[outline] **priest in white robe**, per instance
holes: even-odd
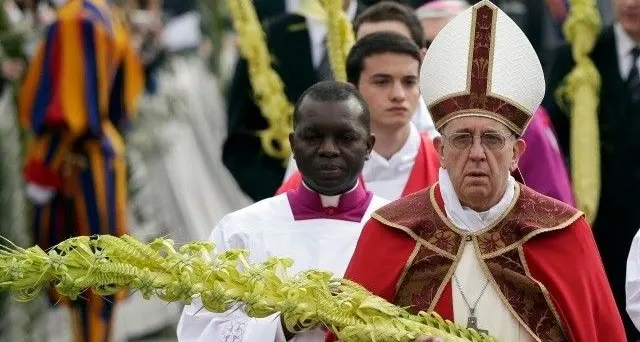
[[[530,42],[514,22],[491,2],[483,0],[455,17],[441,31],[431,45],[422,64],[420,84],[434,122],[443,136],[433,141],[442,160],[437,183],[376,210],[363,230],[344,277],[363,285],[372,292],[414,313],[435,311],[444,318],[476,330],[485,330],[499,340],[512,342],[601,341],[626,342],[624,329],[590,228],[582,213],[566,204],[536,192],[512,178],[526,145],[522,136],[544,95],[545,87],[541,64]]]
[[[226,216],[220,221],[211,234],[211,239],[216,245],[217,253],[234,248],[248,249],[250,262],[262,262],[273,256],[293,258],[292,273],[313,269],[331,271],[335,277],[342,277],[352,254],[363,225],[372,211],[389,202],[367,191],[358,179],[364,162],[369,156],[375,140],[369,129],[369,114],[366,104],[356,89],[347,83],[328,81],[311,86],[301,97],[294,110],[294,132],[290,137],[294,155],[302,173],[303,181],[296,190],[263,200]],[[281,322],[280,313],[259,319],[249,318],[238,306],[226,313],[214,313],[206,311],[195,297],[192,303],[184,308],[177,330],[178,340],[183,341],[261,341],[323,341],[326,332],[319,328],[296,334],[286,331]]]
[[[362,173],[362,178],[367,188],[377,195],[388,200],[394,200],[425,188],[436,182],[439,159],[430,137],[424,133],[420,133],[410,119],[420,100],[418,80],[421,58],[419,48],[408,38],[396,33],[388,32],[370,33],[357,41],[347,57],[347,71],[348,81],[358,88],[368,105],[371,115],[371,129],[376,138],[376,142],[370,158],[366,161]],[[298,173],[291,176],[279,190],[278,193],[296,189],[302,177]]]

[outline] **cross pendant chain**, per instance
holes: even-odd
[[[477,318],[475,314],[475,310],[480,300],[488,287],[489,281],[487,280],[483,288],[473,306],[470,305],[462,289],[456,276],[454,274],[454,280],[457,287],[464,301],[470,312],[468,318],[467,323],[467,327],[475,330],[480,333],[488,334],[488,330],[483,329],[479,329],[478,326]]]
[[[488,334],[488,330],[478,328],[477,318],[475,315],[475,308],[471,309],[470,308],[470,313],[468,318],[467,325],[468,328],[471,328],[479,332],[479,333],[483,333]]]

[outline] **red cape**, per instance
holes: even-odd
[[[406,185],[401,196],[403,197],[425,188],[434,183],[438,180],[438,171],[440,166],[438,153],[435,149],[431,140],[426,134],[421,133],[421,144],[412,170]],[[276,195],[289,191],[295,191],[299,186],[302,180],[301,174],[296,170],[277,191]]]
[[[565,227],[544,233],[531,238],[522,243],[521,248],[531,277],[544,286],[548,292],[549,302],[557,313],[560,327],[568,340],[577,342],[596,341],[621,342],[626,341],[625,333],[590,227],[582,216]],[[404,282],[398,280],[407,280],[407,268],[414,256],[418,243],[408,232],[392,227],[377,220],[374,215],[364,227],[351,261],[345,273],[345,278],[350,279],[362,285],[375,294],[393,303],[400,301],[397,295]],[[430,306],[444,318],[453,321],[453,312],[451,280],[434,287],[445,286],[436,304],[432,302]],[[377,213],[401,202],[426,194],[431,189],[426,189],[382,208]],[[442,212],[444,206],[440,193],[436,187],[433,198]],[[541,342],[554,341],[554,339],[542,337]],[[327,341],[334,341],[336,337],[328,336]],[[433,202],[426,201],[425,206]],[[403,306],[407,303],[398,303]]]

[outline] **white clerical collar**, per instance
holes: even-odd
[[[626,79],[632,67],[632,49],[640,44],[633,41],[633,40],[626,32],[622,27],[621,23],[616,23],[614,26],[614,34],[616,42],[616,47],[618,58],[620,71],[622,79]]]
[[[338,207],[340,199],[341,195],[343,194],[340,194],[332,196],[323,195],[318,193],[320,197],[321,203],[323,207],[323,208],[330,207]],[[349,193],[356,189],[358,187],[359,181],[360,180],[357,180],[356,185],[351,189],[350,190],[345,192],[345,193]],[[317,192],[313,190],[303,181],[302,184],[309,190],[317,193]]]
[[[505,193],[499,202],[487,211],[483,212],[477,212],[470,208],[462,206],[456,193],[448,173],[445,169],[440,168],[439,173],[439,180],[440,190],[443,200],[446,214],[449,219],[456,227],[469,232],[475,232],[487,228],[507,210],[515,195],[516,180],[510,175],[509,176]]]
[[[375,150],[370,153],[370,158],[365,163],[363,174],[364,179],[369,179],[371,174],[381,175],[382,170],[391,170],[395,173],[389,174],[390,177],[395,177],[397,172],[402,172],[413,167],[415,160],[421,144],[421,139],[419,131],[413,123],[409,123],[410,127],[410,132],[403,146],[394,154],[388,159],[377,153]]]

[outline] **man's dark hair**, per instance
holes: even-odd
[[[348,82],[356,86],[358,85],[361,73],[364,69],[365,59],[373,55],[387,53],[393,53],[407,55],[421,63],[421,55],[418,46],[407,38],[399,34],[392,32],[378,32],[366,36],[357,41],[348,54],[346,64],[346,70]]]
[[[293,117],[293,125],[295,129],[299,116],[300,109],[305,99],[308,98],[317,101],[335,102],[340,101],[347,101],[353,98],[357,100],[361,108],[362,112],[359,117],[367,132],[370,133],[370,115],[368,106],[365,100],[355,86],[349,83],[336,81],[322,81],[313,85],[303,92],[299,98],[294,108]]]
[[[411,7],[396,2],[388,1],[382,1],[368,8],[355,19],[354,26],[354,31],[356,34],[363,23],[376,23],[386,21],[396,21],[405,25],[409,30],[412,39],[417,46],[421,48],[425,46],[426,41],[424,32],[420,20]]]

